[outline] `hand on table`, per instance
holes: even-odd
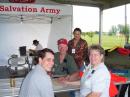
[[[69,85],[80,85],[80,81],[79,80],[77,81],[72,81],[70,80],[70,76],[65,76],[67,77],[63,77],[57,78],[57,81],[62,84]]]

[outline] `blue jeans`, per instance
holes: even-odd
[[[75,91],[72,91],[68,92],[69,96],[70,97],[75,97]]]

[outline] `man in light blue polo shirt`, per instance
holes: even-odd
[[[48,76],[47,72],[52,70],[50,69],[53,67],[54,63],[54,54],[52,50],[46,48],[38,52],[38,63],[35,68],[36,69],[34,69],[30,72],[29,73],[24,80],[22,85],[20,91],[19,97],[54,97],[53,89],[51,79],[49,75]]]

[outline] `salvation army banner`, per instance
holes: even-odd
[[[72,15],[73,13],[72,9],[73,10],[71,5],[65,5],[67,6],[63,5],[42,5],[36,4],[38,5],[34,4],[25,4],[9,3],[0,3],[0,14],[21,14],[19,15],[24,14],[28,15],[27,14],[42,15],[57,15],[55,16],[62,15]]]

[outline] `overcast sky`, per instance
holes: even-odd
[[[84,31],[98,31],[99,27],[98,29],[99,23],[99,8],[93,7],[77,6],[72,7],[74,8],[73,11],[73,25],[74,29],[75,27],[79,27],[83,30],[82,31],[86,32]],[[111,9],[104,10],[103,15],[103,31],[109,31],[109,29],[110,29],[112,25],[125,24],[125,13],[124,15],[125,11],[124,12],[125,7],[124,6],[120,6],[120,7],[111,8]],[[127,6],[127,23],[130,24],[130,4],[128,5]]]

